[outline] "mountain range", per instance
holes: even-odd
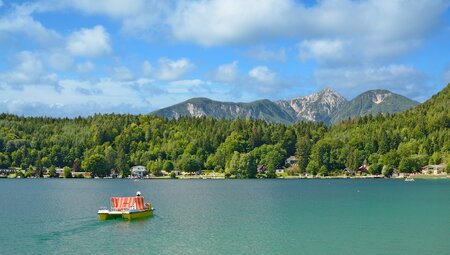
[[[274,102],[267,99],[259,100],[248,103],[240,103],[215,101],[207,98],[194,98],[153,112],[152,114],[170,118],[178,118],[184,116],[197,117],[210,116],[217,119],[222,118],[228,119],[243,118],[261,119],[271,122],[287,124],[292,124],[299,121],[306,121],[323,122],[327,124],[335,123],[345,119],[358,117],[369,114],[386,113],[393,113],[405,111],[419,104],[419,103],[403,96],[386,90],[370,90],[361,94],[349,101],[331,88],[327,88],[319,92],[306,96],[299,97],[289,100],[279,100]]]

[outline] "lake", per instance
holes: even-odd
[[[413,182],[398,180],[343,179],[339,180],[144,180],[140,181],[101,179],[0,179],[0,254],[214,254],[427,254],[450,254],[450,180],[417,180]],[[151,203],[156,210],[154,217],[129,222],[121,220],[99,221],[96,214],[99,206],[109,206],[110,196],[132,196],[139,190]]]

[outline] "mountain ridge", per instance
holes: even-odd
[[[321,91],[305,96],[295,98],[288,101],[278,100],[277,104],[285,110],[289,112],[294,112],[298,120],[317,121],[315,122],[321,121],[327,123],[330,121],[330,116],[334,114],[347,100],[342,96],[334,90],[330,88],[326,88]]]
[[[309,95],[297,97],[289,100],[281,100],[273,101],[266,99],[262,99],[250,102],[225,102],[213,100],[205,97],[196,97],[155,111],[150,114],[176,119],[183,116],[198,117],[210,116],[217,119],[222,118],[228,119],[243,118],[261,119],[271,122],[287,124],[292,124],[299,121],[305,121],[322,122],[326,124],[333,124],[345,119],[358,117],[369,114],[386,113],[395,113],[407,110],[419,104],[418,102],[401,95],[382,89],[370,90],[362,93],[349,101],[333,89],[328,87],[318,92]]]
[[[331,122],[334,123],[338,122],[342,120],[370,114],[374,115],[378,113],[391,113],[402,112],[407,110],[415,106],[419,105],[419,103],[406,97],[400,95],[384,89],[377,89],[375,90],[370,90],[362,93],[346,103],[341,109],[339,109],[331,119]]]

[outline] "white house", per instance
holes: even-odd
[[[55,168],[55,170],[56,174],[60,177],[63,177],[64,175],[64,168]]]
[[[141,178],[144,176],[144,172],[147,172],[146,167],[142,166],[134,166],[131,168],[131,172],[132,176],[138,177]]]
[[[284,169],[277,169],[275,170],[277,174],[283,174],[285,172]]]

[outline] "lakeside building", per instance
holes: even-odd
[[[142,166],[133,166],[131,169],[131,176],[134,177],[138,178],[142,178],[144,177],[144,173],[147,171],[146,167]]]
[[[358,168],[358,172],[363,173],[367,173],[369,168],[368,166],[364,164],[365,165],[363,165]]]
[[[55,170],[56,174],[60,177],[64,177],[64,169],[62,168],[55,168]]]
[[[17,171],[13,169],[0,169],[0,177],[5,177],[9,175],[9,174],[13,174]]]
[[[444,175],[446,174],[445,169],[446,165],[428,165],[421,168],[421,173],[424,174],[440,175]]]
[[[261,174],[265,174],[267,170],[266,166],[264,165],[258,165],[257,168],[258,173]]]
[[[72,177],[83,176],[85,178],[89,178],[91,177],[91,173],[89,172],[71,172],[72,176]]]
[[[178,176],[178,175],[182,175],[182,172],[177,170],[168,171],[162,170],[160,172],[162,176],[168,176],[172,173],[173,173]]]
[[[298,160],[295,156],[292,156],[288,157],[285,161],[285,166],[290,166],[294,164],[297,164]]]

